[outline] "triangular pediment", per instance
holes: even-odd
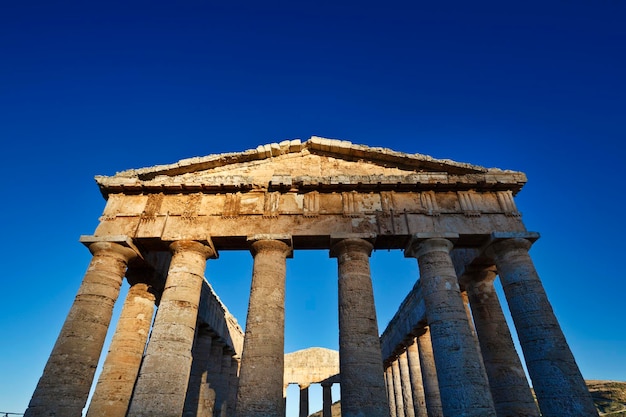
[[[346,141],[313,137],[305,142],[291,140],[260,146],[254,149],[236,153],[219,154],[182,160],[176,163],[120,172],[113,176],[97,176],[96,180],[105,196],[117,192],[133,193],[142,192],[214,192],[257,189],[331,189],[335,190],[401,188],[429,188],[456,185],[462,188],[474,188],[481,184],[491,187],[506,188],[516,192],[527,181],[523,173],[483,167],[449,160],[436,159],[426,155],[401,153],[388,149],[356,145]]]

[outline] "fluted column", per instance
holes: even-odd
[[[136,283],[130,287],[118,321],[116,330],[111,342],[99,379],[92,397],[87,415],[89,417],[105,416],[110,417],[125,417],[139,370],[149,333],[155,306],[155,297],[149,285],[144,283]]]
[[[284,362],[284,320],[286,257],[291,251],[290,246],[283,241],[270,239],[260,239],[251,244],[251,250],[254,258],[253,273],[242,356],[236,413],[240,417],[282,417],[284,413],[283,386]]]
[[[443,417],[443,413],[439,388],[436,367],[433,354],[430,332],[430,328],[426,327],[423,333],[417,336],[418,350],[420,360],[426,405],[428,417]]]
[[[533,397],[523,368],[515,347],[504,315],[493,284],[496,275],[495,268],[487,267],[466,273],[467,279],[465,284],[472,311],[485,366],[496,411],[499,417],[512,416],[539,417],[539,412]]]
[[[333,404],[332,397],[332,383],[322,383],[323,395],[323,402],[322,417],[332,417],[332,402]]]
[[[385,374],[385,379],[387,390],[387,396],[389,404],[390,417],[397,417],[394,386],[393,371],[393,367],[391,362],[387,368],[386,367]]]
[[[114,304],[118,297],[123,278],[127,267],[128,261],[136,256],[136,251],[117,243],[109,242],[95,242],[88,246],[93,256],[73,304],[62,328],[26,411],[25,415],[29,417],[54,415],[61,416],[80,416],[86,403],[112,315]]]
[[[481,359],[476,342],[471,332],[465,308],[461,296],[456,274],[449,252],[453,245],[449,240],[440,238],[432,238],[421,241],[415,238],[404,253],[418,259],[421,285],[430,330],[444,416],[449,417],[461,415],[466,416],[495,417],[495,411],[486,374],[480,363]]]
[[[309,385],[305,386],[299,386],[300,391],[299,402],[299,417],[309,417]]]
[[[212,341],[212,336],[210,330],[205,326],[201,326],[197,331],[192,352],[193,357],[190,376],[185,401],[183,413],[183,417],[192,417],[209,415],[213,415],[212,397],[208,392],[207,374],[209,365]]]
[[[404,408],[403,390],[402,385],[399,366],[397,357],[392,363],[391,367],[392,367],[393,384],[394,390],[396,410],[396,417],[405,417]]]
[[[597,412],[586,385],[554,313],[528,252],[531,244],[527,239],[511,238],[497,241],[491,245],[487,252],[495,261],[497,268],[524,355],[527,367],[542,415],[546,417],[566,416],[570,417],[597,416]]]
[[[169,416],[182,415],[190,373],[192,360],[192,350],[197,319],[198,307],[207,258],[216,254],[210,246],[194,241],[176,241],[169,246],[173,254],[161,300],[155,319],[151,336],[142,365],[128,413],[128,417],[148,416]]]
[[[414,413],[416,417],[428,417],[426,407],[424,390],[422,378],[422,373],[418,349],[417,339],[413,338],[412,342],[408,345],[406,350],[410,379],[410,383],[412,390],[412,398],[414,409]]]
[[[363,239],[348,238],[338,241],[331,249],[331,256],[336,257],[338,261],[339,277],[338,285],[339,291],[339,346],[341,385],[342,417],[366,416],[371,417],[389,417],[389,410],[385,387],[381,352],[369,263],[369,257],[373,248],[372,244]]]
[[[403,402],[404,406],[404,411],[405,417],[415,417],[415,413],[413,401],[412,392],[410,373],[408,363],[406,350],[400,354],[398,359],[401,381]]]

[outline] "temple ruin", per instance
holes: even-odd
[[[95,178],[107,203],[96,231],[79,239],[94,254],[32,398],[25,416],[82,416],[93,383],[96,387],[87,411],[87,417],[194,416],[282,417],[285,413],[284,387],[291,382],[300,386],[300,417],[308,415],[308,385],[320,382],[324,388],[324,416],[330,416],[330,385],[340,384],[342,417],[503,417],[507,416],[586,417],[598,415],[577,365],[557,321],[528,252],[539,234],[526,230],[513,198],[526,182],[525,174],[316,137],[306,141],[294,140],[266,145],[247,151],[187,159],[173,164],[132,170]],[[312,349],[284,355],[286,259],[300,250],[326,250],[338,267],[339,352]],[[404,250],[404,256],[416,259],[420,274],[381,336],[377,324],[369,262],[372,250]],[[207,263],[217,262],[220,251],[248,250],[253,256],[253,270],[245,334],[204,275]],[[94,382],[94,376],[124,277],[130,285],[100,377]],[[524,356],[518,357],[500,302],[507,302]],[[507,300],[499,300],[492,283],[498,276]],[[537,398],[535,402],[521,362],[525,363]]]

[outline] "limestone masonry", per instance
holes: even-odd
[[[95,232],[80,239],[94,255],[26,412],[26,416],[80,417],[94,380],[94,375],[124,276],[131,285],[87,413],[88,417],[166,417],[195,416],[282,417],[285,413],[285,394],[288,383],[300,385],[300,417],[309,414],[309,385],[323,385],[323,416],[330,417],[331,385],[340,384],[342,417],[568,416],[587,417],[598,414],[527,251],[539,235],[526,230],[513,198],[526,182],[524,173],[483,167],[316,137],[305,141],[294,140],[260,146],[253,150],[183,160],[174,164],[124,171],[112,176],[97,176],[96,181],[107,202]],[[284,355],[286,259],[301,249],[321,249],[337,260],[339,303],[339,353],[316,347]],[[399,249],[418,262],[419,276],[381,337],[377,325],[369,264],[372,250]],[[245,334],[206,280],[205,269],[224,250],[247,250],[254,258],[248,315]],[[518,356],[492,283],[499,276],[524,355]],[[520,361],[524,360],[537,398],[535,403]]]

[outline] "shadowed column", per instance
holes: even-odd
[[[433,355],[430,333],[430,329],[426,327],[423,333],[417,336],[418,350],[422,373],[422,379],[424,387],[424,391],[428,417],[443,417],[443,413],[437,375],[436,367]]]
[[[533,397],[523,368],[515,347],[504,315],[493,284],[496,275],[495,268],[486,267],[481,269],[467,272],[465,285],[470,303],[486,370],[489,379],[491,392],[498,416],[539,417],[539,412]]]
[[[495,411],[486,374],[481,364],[482,359],[478,351],[476,341],[472,334],[461,296],[456,274],[449,252],[453,245],[449,240],[438,238],[432,238],[421,241],[414,239],[404,253],[409,256],[418,258],[421,285],[431,337],[444,417],[460,416],[495,417]]]
[[[299,417],[308,417],[309,415],[309,386],[299,386],[300,390],[299,407]]]
[[[208,385],[207,376],[210,359],[212,340],[211,332],[207,326],[200,326],[197,330],[192,351],[192,357],[193,357],[190,375],[183,412],[183,417],[193,417],[213,414],[213,404],[214,396],[210,394]]]
[[[155,305],[155,297],[149,285],[144,283],[136,283],[130,287],[105,361],[88,410],[87,417],[103,416],[112,417],[124,417],[127,411],[135,383],[138,374],[149,333]]]
[[[415,413],[413,401],[412,392],[410,373],[408,363],[406,350],[400,354],[398,360],[401,379],[402,393],[404,408],[404,413],[406,417],[415,417]]]
[[[528,370],[542,415],[546,417],[566,416],[571,417],[583,417],[598,416],[598,413],[546,295],[545,291],[528,253],[531,244],[527,239],[511,238],[495,242],[488,248],[487,253],[494,258],[508,304],[518,335]]]
[[[322,417],[332,417],[332,383],[322,383],[323,393],[323,404]]]
[[[424,389],[422,379],[422,373],[418,350],[417,339],[413,337],[413,341],[407,347],[406,351],[412,391],[412,395],[415,417],[428,417],[426,407]]]
[[[282,417],[284,413],[283,386],[284,366],[284,321],[286,258],[291,251],[290,246],[281,240],[264,239],[253,242],[250,248],[254,259],[253,272],[241,364],[236,413],[238,417]]]
[[[128,413],[128,417],[149,416],[178,416],[182,414],[190,375],[192,359],[192,350],[197,320],[198,307],[207,258],[215,255],[215,251],[207,245],[194,241],[176,241],[169,246],[173,254],[161,300],[155,319],[150,339],[142,365]]]
[[[342,417],[366,416],[370,417],[389,416],[389,408],[386,394],[380,345],[369,264],[369,257],[373,248],[372,244],[363,239],[350,238],[341,240],[332,247],[330,255],[338,259],[339,279],[338,283],[339,293],[339,342],[341,385]]]
[[[80,416],[86,403],[112,315],[113,307],[118,297],[128,261],[136,256],[136,251],[114,242],[95,242],[88,246],[93,256],[73,304],[62,328],[25,414],[29,417],[54,415],[59,416]]]

